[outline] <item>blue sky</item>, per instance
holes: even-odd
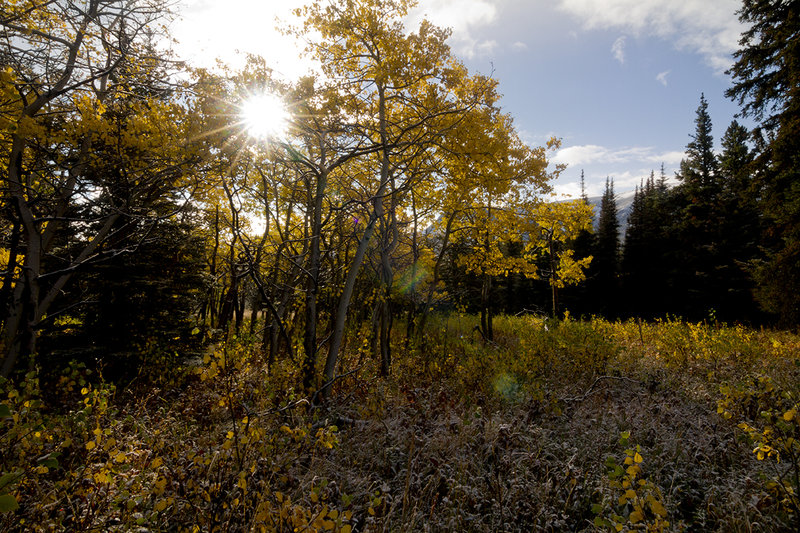
[[[423,15],[439,25],[453,28],[452,50],[473,71],[492,75],[499,81],[503,108],[512,115],[523,138],[533,145],[540,145],[551,136],[562,138],[562,147],[553,160],[569,165],[555,185],[558,193],[577,195],[581,169],[585,170],[588,194],[600,194],[607,175],[615,179],[617,192],[632,190],[652,170],[658,172],[663,161],[668,176],[674,175],[694,127],[694,117],[702,91],[708,100],[717,144],[739,108],[723,96],[731,81],[724,72],[730,65],[742,28],[736,18],[739,0],[551,0],[423,0],[407,22],[412,27]],[[293,20],[289,12],[303,0],[225,0],[184,0],[174,30],[181,55],[210,66],[216,56],[234,65],[241,60],[236,51],[258,52],[289,78],[301,74],[308,66],[296,58],[297,46],[272,29],[276,19]]]

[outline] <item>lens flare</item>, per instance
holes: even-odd
[[[249,136],[260,139],[284,137],[288,129],[290,116],[283,101],[277,95],[267,93],[250,96],[241,106],[241,115],[245,130]]]

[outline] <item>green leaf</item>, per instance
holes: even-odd
[[[0,404],[0,418],[12,417],[11,411],[8,405],[4,404]]]
[[[594,526],[597,527],[611,527],[612,523],[608,520],[600,516],[596,516],[594,520]]]
[[[49,457],[42,458],[38,460],[38,463],[49,468],[54,469],[59,467],[58,459],[52,456],[47,456]]]
[[[18,509],[19,505],[16,499],[13,495],[9,494],[2,494],[0,497],[0,512],[10,512]]]
[[[16,472],[8,473],[3,475],[0,479],[0,490],[7,486],[16,481],[20,477],[21,477],[23,473],[21,470]]]

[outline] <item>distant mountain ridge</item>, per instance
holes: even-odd
[[[615,195],[620,238],[623,239],[627,228],[628,220],[633,208],[633,202],[635,195],[635,191],[628,191]],[[598,227],[602,196],[594,196],[588,198],[589,203],[594,207],[594,218],[593,223],[595,231]]]

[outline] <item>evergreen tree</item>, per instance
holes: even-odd
[[[82,327],[78,328],[75,340],[106,365],[107,377],[114,378],[136,374],[147,360],[157,356],[162,364],[175,355],[175,351],[202,338],[190,334],[196,323],[195,318],[208,282],[204,275],[204,248],[202,236],[197,229],[197,222],[187,215],[178,220],[166,220],[138,224],[134,232],[128,233],[121,244],[136,252],[119,254],[100,264],[89,274],[83,287],[85,313]]]
[[[642,287],[646,285],[645,263],[646,259],[644,255],[645,242],[644,227],[644,189],[643,185],[636,187],[631,210],[628,220],[625,234],[621,267],[628,311],[638,316],[642,315],[642,304],[646,301],[642,297]]]
[[[578,316],[586,314],[590,314],[595,311],[593,303],[590,299],[586,281],[570,287],[563,288],[561,299],[565,309]],[[590,256],[594,253],[594,232],[590,229],[580,231],[571,246],[576,260],[581,260]],[[589,199],[586,193],[584,171],[581,169],[581,199],[587,205],[589,205]],[[592,220],[592,227],[594,227],[594,222],[595,218],[593,213]]]
[[[690,199],[697,202],[702,201],[702,196],[713,190],[716,184],[717,160],[713,151],[712,123],[708,110],[708,102],[701,92],[700,104],[696,112],[695,123],[696,127],[694,135],[690,135],[692,140],[687,144],[686,157],[681,163],[679,176]]]
[[[761,218],[753,192],[750,164],[753,158],[747,143],[749,135],[748,130],[734,120],[726,131],[722,139],[722,152],[719,156],[719,169],[721,188],[718,201],[719,223],[715,241],[718,250],[717,277],[725,281],[724,290],[719,293],[720,319],[735,319],[756,318],[755,307],[752,295],[753,283],[749,272],[752,262],[760,255],[759,248],[761,228]]]
[[[755,177],[759,192],[761,209],[768,219],[765,234],[769,257],[757,272],[759,300],[767,310],[778,313],[784,325],[797,326],[800,322],[800,86],[797,82],[800,77],[800,40],[797,36],[800,31],[800,2],[780,0],[745,0],[739,13],[740,19],[749,29],[743,33],[739,49],[734,55],[736,61],[729,72],[735,83],[725,94],[742,105],[742,114],[761,122],[753,134],[756,141]]]
[[[720,190],[717,159],[713,150],[712,125],[705,96],[701,94],[700,104],[696,111],[695,132],[687,146],[686,157],[681,163],[677,177],[681,183],[676,192],[676,199],[680,207],[676,213],[674,233],[679,237],[681,247],[676,249],[671,280],[672,288],[682,301],[677,302],[676,311],[693,319],[705,318],[710,310],[716,310],[720,304],[718,295],[724,282],[716,275],[715,268],[718,261],[717,236],[720,220],[719,204]]]
[[[625,300],[628,305],[628,313],[634,316],[652,318],[676,311],[672,299],[672,280],[675,276],[675,240],[672,236],[672,226],[670,222],[673,218],[674,209],[671,203],[672,196],[666,185],[666,178],[662,166],[662,176],[656,181],[653,171],[647,180],[642,182],[636,191],[626,232],[621,269],[621,275],[624,285]]]
[[[606,316],[614,315],[618,310],[618,267],[620,247],[619,242],[619,226],[613,180],[607,178],[605,190],[601,200],[601,206],[590,271],[591,277],[589,287],[594,299],[596,309]]]

